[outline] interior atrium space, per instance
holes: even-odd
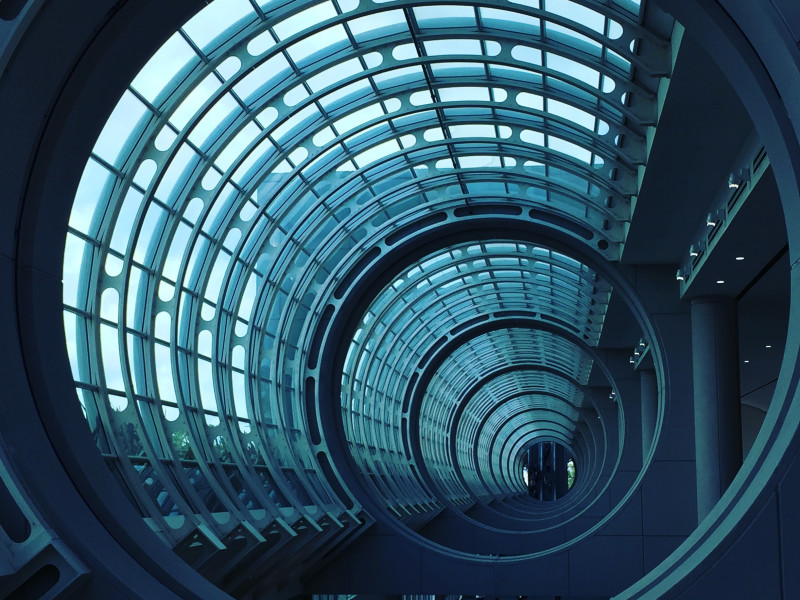
[[[177,600],[495,600],[800,599],[800,432],[800,276],[800,8],[791,0],[61,0],[0,0],[0,598],[48,600],[130,598]]]

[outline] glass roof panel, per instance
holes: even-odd
[[[506,31],[519,32],[531,35],[538,35],[541,25],[541,19],[537,17],[526,15],[522,13],[503,9],[484,7],[480,7],[479,10],[482,26],[487,27],[501,29]]]
[[[546,66],[576,79],[593,87],[598,88],[600,84],[600,72],[582,64],[575,60],[550,52],[545,54]]]
[[[604,16],[588,7],[571,0],[544,0],[544,9],[557,15],[563,16],[577,24],[593,29],[599,33],[605,33],[605,28],[606,20]]]
[[[407,33],[408,29],[408,25],[402,10],[387,10],[361,17],[354,18],[348,21],[348,26],[356,41],[360,43],[383,37],[388,37],[400,33]]]
[[[571,42],[578,46],[585,52],[596,57],[601,57],[604,46],[599,42],[570,28],[551,22],[546,22],[545,29],[549,38],[558,39],[562,36],[569,36]]]
[[[350,77],[363,72],[362,64],[356,59],[352,59],[336,65],[320,73],[309,78],[307,83],[312,92],[318,92],[324,89],[332,86]]]
[[[484,206],[519,209],[519,220],[555,228],[582,243],[608,245],[607,259],[618,259],[639,171],[644,166],[646,126],[622,99],[635,98],[643,114],[656,101],[642,81],[654,81],[646,60],[629,49],[640,30],[637,1],[619,0],[603,3],[554,0],[428,5],[401,0],[379,4],[299,1],[288,6],[242,0],[215,0],[171,37],[131,82],[98,139],[77,190],[65,245],[64,300],[69,353],[83,399],[91,397],[112,427],[159,418],[201,437],[214,425],[235,436],[262,422],[274,427],[257,439],[260,458],[298,475],[297,488],[305,489],[317,455],[305,440],[303,360],[321,289],[332,289],[348,261],[422,219]],[[450,406],[443,400],[503,364],[535,365],[487,387],[475,409],[511,389],[543,401],[577,406],[590,363],[578,347],[597,345],[611,290],[588,266],[544,247],[502,239],[448,246],[411,266],[376,296],[347,354],[341,407],[351,441],[385,490],[406,484],[419,499],[432,495],[408,470],[399,423],[405,386],[427,351],[462,323],[512,310],[530,315],[531,328],[482,335],[454,352],[429,391],[438,399],[423,418],[446,420]],[[169,441],[152,440],[144,451],[163,479],[170,477],[153,448],[171,447]],[[397,451],[395,462],[376,463],[368,445]],[[446,449],[429,439],[443,473],[452,466]],[[290,444],[267,440],[279,430],[302,441]],[[466,491],[450,481],[452,498],[463,498]],[[142,439],[158,435],[141,427],[136,432]],[[193,515],[208,510],[184,502]],[[227,410],[239,425],[228,431]]]
[[[296,65],[302,68],[306,62],[306,59],[320,52],[326,52],[335,51],[349,44],[347,33],[343,26],[339,25],[335,25],[316,33],[305,36],[299,41],[288,47],[286,51],[289,56]]]
[[[235,80],[237,83],[233,86],[233,91],[246,102],[250,102],[268,91],[276,84],[286,79],[290,71],[289,63],[283,54],[278,54],[271,57],[254,68],[246,75]]]
[[[470,6],[446,5],[430,5],[426,6],[413,7],[413,14],[420,27],[445,27],[449,28],[456,27],[471,27],[475,25],[475,19],[474,8]]]
[[[285,40],[312,27],[317,24],[336,16],[337,12],[332,2],[327,1],[316,4],[272,25],[272,29],[280,40]]]
[[[173,90],[168,85],[176,79],[179,74],[186,71],[188,67],[199,62],[200,58],[179,32],[175,32],[147,63],[131,83],[131,87],[142,95],[149,102],[153,103],[165,92],[170,94]]]

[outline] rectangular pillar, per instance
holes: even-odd
[[[742,461],[738,353],[738,324],[735,300],[731,298],[696,298],[691,304],[693,380],[694,384],[695,436],[697,483],[698,522],[702,521],[717,502],[737,473]]]

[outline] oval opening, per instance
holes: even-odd
[[[577,474],[577,465],[570,449],[552,441],[543,441],[531,445],[523,455],[521,476],[530,497],[540,501],[550,501],[557,500],[565,496],[574,486]]]

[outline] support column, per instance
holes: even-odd
[[[542,450],[542,475],[543,479],[542,492],[542,500],[555,500],[555,463],[554,448],[555,444],[551,442],[546,442],[539,445]]]
[[[729,298],[698,298],[691,302],[693,376],[698,522],[702,521],[717,502],[737,473],[742,461],[738,357],[738,326],[735,300]]]
[[[533,447],[529,447],[527,450],[527,463],[528,485],[528,494],[532,497],[536,497],[536,489],[537,485],[536,478],[538,470],[534,465],[534,456]]]
[[[644,460],[650,450],[654,438],[658,407],[658,391],[655,371],[649,369],[640,370],[640,387],[642,436],[642,455]]]
[[[555,481],[556,499],[562,498],[567,493],[568,489],[567,464],[568,457],[566,448],[559,444],[555,444]]]

